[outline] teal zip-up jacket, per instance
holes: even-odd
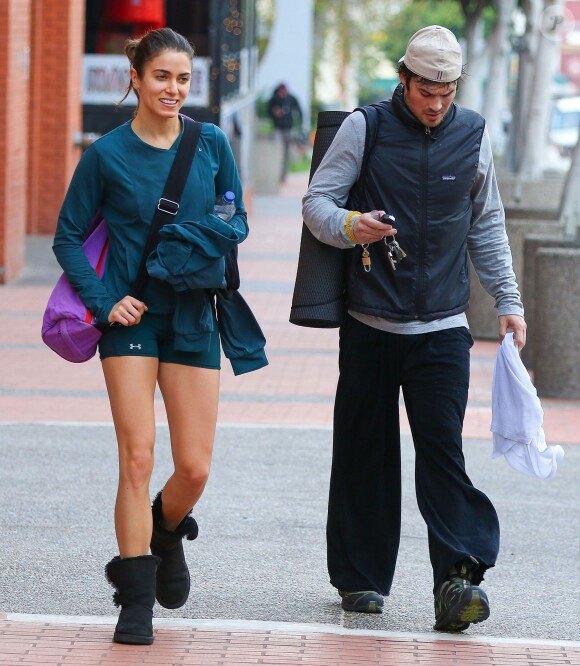
[[[264,350],[265,338],[251,310],[238,291],[226,291],[224,255],[238,243],[238,233],[229,224],[216,217],[214,221],[186,221],[182,223],[167,224],[160,230],[160,241],[157,247],[148,257],[147,266],[149,274],[172,285],[176,293],[173,323],[176,350],[197,352],[207,350],[210,344],[210,335],[215,327],[212,292],[215,292],[217,311],[217,325],[223,352],[230,361],[235,376],[263,367],[268,364]]]
[[[130,120],[97,140],[84,153],[74,173],[60,212],[53,247],[55,255],[70,282],[98,322],[106,323],[111,310],[118,301],[130,292],[136,278],[151,222],[183,133],[177,139],[170,149],[157,148],[142,141],[133,131]],[[217,195],[229,190],[236,194],[236,213],[229,223],[238,233],[239,243],[246,238],[248,231],[246,211],[242,201],[242,190],[238,172],[228,141],[221,129],[210,123],[204,123],[195,157],[180,202],[180,209],[174,221],[195,220],[209,222],[216,219],[211,213]],[[99,207],[108,223],[109,247],[105,275],[101,281],[86,259],[82,246],[95,212]],[[174,308],[174,292],[172,286],[151,277],[144,298],[148,311],[155,314],[173,313]]]

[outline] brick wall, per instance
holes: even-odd
[[[27,229],[30,234],[54,234],[58,214],[65,192],[80,155],[80,150],[74,146],[74,135],[82,129],[81,87],[82,57],[84,49],[84,35],[85,3],[78,0],[31,0],[32,8],[31,94],[29,138],[30,142],[30,176],[28,188],[29,211]]]
[[[24,265],[25,235],[27,210],[28,124],[28,112],[30,25],[30,2],[21,0],[0,0],[0,87],[4,92],[4,103],[0,105],[0,284],[15,277]]]
[[[64,194],[80,155],[80,150],[74,146],[74,135],[82,128],[81,89],[81,73],[84,39],[85,2],[78,0],[0,0],[0,84],[5,93],[5,102],[0,107],[0,283],[13,279],[24,265],[26,233],[53,234]]]

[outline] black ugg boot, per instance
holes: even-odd
[[[162,506],[161,491],[155,498],[152,506],[153,518],[153,528],[151,544],[151,553],[162,560],[157,570],[156,579],[156,598],[160,605],[169,609],[175,609],[184,605],[189,595],[190,587],[190,576],[183,550],[182,539],[194,540],[198,534],[198,527],[194,518],[188,514],[179,524],[174,531],[167,530],[162,525]]]
[[[116,556],[106,565],[106,578],[116,590],[113,596],[114,605],[122,607],[115,630],[113,641],[118,643],[139,644],[149,645],[153,643],[153,631],[152,627],[153,609],[155,601],[155,576],[160,560],[153,555],[123,558]]]

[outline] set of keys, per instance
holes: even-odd
[[[396,271],[396,265],[406,257],[407,255],[397,242],[393,236],[383,238],[387,251],[387,257],[393,271]],[[368,250],[368,244],[362,244],[362,264],[365,272],[370,272],[371,268],[371,261],[370,254]],[[385,214],[380,219],[380,221],[386,224],[391,224],[395,222],[394,216]]]
[[[386,238],[384,239],[387,250],[387,256],[393,270],[396,270],[396,264],[398,263],[407,256],[406,254],[395,239],[391,237],[393,239],[388,242]]]

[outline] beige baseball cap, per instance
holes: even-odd
[[[410,71],[428,80],[437,82],[446,83],[454,81],[460,78],[462,73],[462,54],[460,46],[454,34],[447,28],[437,25],[431,25],[418,31],[410,38],[405,55],[400,59]]]

